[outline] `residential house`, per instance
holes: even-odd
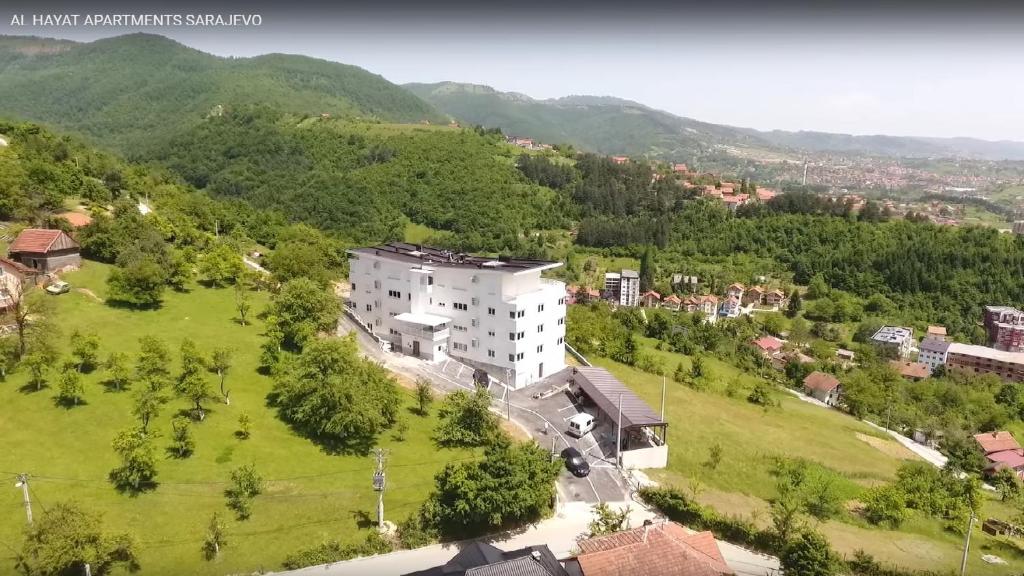
[[[677,163],[672,166],[673,172],[678,173],[685,174],[689,172],[687,165],[684,163]]]
[[[714,316],[718,310],[718,303],[719,301],[717,297],[713,295],[704,295],[700,297],[700,300],[698,310],[710,317]]]
[[[974,435],[975,440],[988,462],[985,471],[987,475],[991,475],[1003,468],[1013,469],[1020,476],[1024,476],[1024,451],[1010,432],[1004,431],[994,431]]]
[[[928,325],[925,337],[928,338],[934,338],[942,340],[946,340],[947,334],[946,327],[939,325]]]
[[[615,164],[620,165],[625,164],[629,162],[629,158],[626,156],[613,156],[609,159]]]
[[[27,286],[34,282],[38,276],[38,272],[19,263],[5,258],[0,258],[0,310],[7,310],[12,307]]]
[[[836,357],[841,363],[848,364],[853,362],[855,357],[855,353],[850,350],[839,348],[836,352]]]
[[[984,310],[983,322],[988,336],[988,344],[997,349],[1012,352],[1024,352],[1024,311],[1009,306],[986,306]]]
[[[682,300],[681,308],[687,312],[693,312],[697,311],[700,307],[702,302],[702,297],[696,296],[691,295]]]
[[[755,191],[756,196],[759,202],[767,202],[771,200],[777,196],[777,192],[771,189],[759,187],[757,187]]]
[[[915,382],[927,378],[931,372],[931,368],[926,364],[919,362],[915,362],[896,360],[890,360],[889,365],[904,378]]]
[[[569,576],[569,574],[546,545],[528,547],[506,552],[486,542],[475,541],[463,546],[456,555],[444,565],[405,574],[403,576]]]
[[[615,272],[606,272],[604,276],[604,284],[602,294],[602,296],[606,299],[617,302],[619,299],[619,295],[621,287],[621,273]]]
[[[728,297],[734,297],[739,300],[742,300],[745,290],[745,286],[740,283],[733,283],[727,287],[725,295]]]
[[[575,304],[578,303],[581,290],[580,286],[574,285],[566,285],[566,296],[565,301],[567,305]]]
[[[946,358],[946,366],[950,369],[977,374],[993,374],[1005,380],[1017,382],[1024,382],[1024,352],[1012,352],[981,346],[956,343],[950,343]]]
[[[649,308],[659,307],[661,303],[661,295],[657,292],[652,290],[644,293],[640,298],[640,305],[644,307],[651,307]]]
[[[696,276],[692,276],[676,273],[671,276],[671,285],[674,291],[679,292],[695,293],[699,288],[699,278]]]
[[[543,272],[561,266],[560,262],[474,256],[412,244],[398,242],[377,246],[349,249],[351,292],[347,306],[370,331],[404,353],[431,361],[440,361],[450,356],[474,367],[485,370],[518,389],[565,368],[565,307],[566,289],[564,283],[542,277]]]
[[[803,384],[805,393],[830,406],[835,406],[841,396],[842,391],[840,382],[832,375],[821,371],[814,371],[804,379]]]
[[[937,367],[946,363],[947,355],[950,343],[942,339],[931,337],[927,337],[920,342],[919,349],[918,361],[928,367],[929,373],[933,372]]]
[[[630,530],[584,539],[579,542],[579,555],[566,562],[567,572],[583,576],[721,576],[735,574],[726,563],[713,534],[709,531],[695,532],[673,522],[664,521],[647,523],[643,526]]]
[[[753,341],[754,344],[762,353],[765,357],[770,357],[782,350],[784,343],[785,342],[772,336],[763,336]]]
[[[14,240],[9,249],[9,258],[14,261],[43,274],[58,272],[62,270],[78,268],[81,264],[80,247],[70,236],[61,230],[51,229],[36,229],[30,228],[22,231]]]
[[[775,309],[779,309],[785,305],[787,298],[785,293],[780,290],[776,289],[766,292],[764,295],[764,304]]]
[[[909,358],[914,347],[913,332],[913,328],[892,326],[882,326],[871,338],[872,343],[884,350],[891,350],[896,357],[905,359]]]
[[[742,302],[744,305],[748,305],[752,304],[757,305],[761,304],[765,295],[766,291],[762,286],[753,286],[746,290],[746,291],[742,296]]]
[[[674,311],[680,311],[683,301],[679,297],[674,294],[670,294],[662,300],[662,305],[667,308]]]
[[[719,316],[730,318],[738,317],[741,311],[742,307],[740,299],[734,296],[729,296],[724,301],[719,312]]]
[[[742,206],[748,203],[749,199],[749,194],[735,194],[725,193],[723,190],[722,201],[726,207],[732,211],[736,211],[738,207]]]

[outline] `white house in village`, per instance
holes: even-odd
[[[392,343],[393,349],[431,361],[440,361],[450,356],[477,368],[482,368],[499,380],[511,379],[517,389],[565,368],[564,349],[566,307],[564,283],[542,277],[541,272],[561,266],[559,262],[479,257],[405,243],[390,244],[349,250],[351,293],[348,306],[374,334]]]

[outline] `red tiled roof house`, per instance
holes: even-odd
[[[638,528],[579,541],[580,554],[566,564],[567,571],[585,576],[721,576],[734,574],[733,570],[727,565],[712,532],[693,532],[678,524],[671,522],[662,522],[643,526]],[[570,567],[571,562],[578,564],[578,572]]]
[[[50,273],[69,268],[77,268],[81,265],[80,247],[73,239],[61,230],[41,229],[35,229],[29,228],[22,231],[15,239],[9,249],[9,256],[11,260],[44,274]]]
[[[833,375],[819,371],[814,371],[805,378],[803,382],[805,393],[830,406],[834,406],[838,401],[841,394],[841,384]]]

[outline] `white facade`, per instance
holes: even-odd
[[[565,368],[564,347],[566,308],[564,283],[540,277],[541,272],[562,264],[510,260],[502,262],[426,249],[407,244],[393,244],[385,246],[350,250],[351,308],[376,335],[392,342],[393,349],[435,362],[450,356],[482,369],[501,381],[512,380],[517,389]]]
[[[621,274],[621,278],[619,296],[619,304],[622,306],[638,306],[640,303],[640,288],[639,275],[636,271],[623,269]]]
[[[913,332],[912,328],[892,326],[883,326],[872,336],[871,340],[877,345],[884,347],[895,349],[898,357],[905,359],[909,358],[914,346]]]
[[[921,341],[918,362],[928,366],[930,373],[935,371],[938,366],[945,364],[950,343],[934,338],[927,338]]]

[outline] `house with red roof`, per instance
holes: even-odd
[[[841,384],[833,375],[819,371],[814,371],[804,379],[803,384],[805,393],[830,406],[835,406],[841,395]]]
[[[22,231],[14,240],[9,249],[9,258],[14,261],[37,271],[42,274],[47,274],[70,268],[77,268],[81,265],[80,246],[70,236],[61,230],[51,229],[38,229],[30,228]]]
[[[779,309],[784,305],[787,299],[785,293],[781,290],[776,289],[766,292],[763,297],[763,301],[765,305]]]
[[[742,302],[744,305],[755,304],[761,304],[763,300],[766,290],[760,286],[753,286],[744,293],[742,297]]]
[[[585,576],[721,576],[735,574],[727,564],[712,533],[708,531],[695,532],[673,522],[667,522],[649,523],[635,529],[589,538],[579,542],[579,554],[566,562],[567,573]]]
[[[911,381],[919,381],[928,377],[931,372],[931,368],[926,364],[918,362],[903,361],[897,360],[890,360],[889,365],[904,378]]]
[[[681,309],[682,301],[679,297],[674,294],[670,294],[663,299],[662,303],[664,307],[677,311]],[[688,301],[691,297],[688,297]]]
[[[727,287],[726,292],[726,297],[733,297],[739,300],[742,300],[745,290],[745,286],[740,283],[733,283]]]
[[[984,454],[988,455],[994,453],[1009,450],[1021,450],[1021,447],[1011,433],[1007,431],[994,431],[974,435],[975,440]]]
[[[644,307],[659,307],[661,303],[661,295],[657,292],[652,290],[646,292],[641,295],[640,300],[640,305]]]
[[[757,187],[755,191],[756,196],[759,201],[764,202],[769,201],[777,196],[777,191],[767,188]]]
[[[772,336],[764,336],[755,340],[754,341],[754,345],[766,356],[770,356],[782,350],[784,343],[783,341]]]
[[[709,316],[713,316],[717,313],[719,300],[715,295],[705,295],[700,297],[698,309],[706,315]]]
[[[629,160],[630,159],[626,156],[613,156],[609,159],[615,164],[626,164]]]
[[[1017,473],[1019,477],[1024,478],[1024,451],[1010,432],[1004,431],[993,431],[974,435],[975,440],[984,454],[988,464],[985,469],[985,474],[990,476],[1002,469],[1010,469]]]

